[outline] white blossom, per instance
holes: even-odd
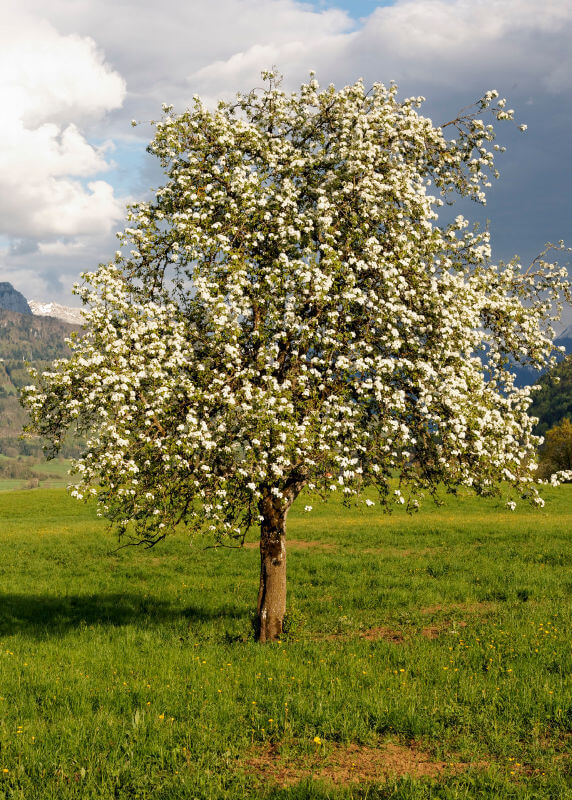
[[[464,214],[440,223],[440,206],[461,197],[485,203],[485,189],[495,175],[493,127],[478,116],[488,113],[501,120],[514,116],[495,91],[487,92],[474,109],[439,128],[420,113],[421,97],[399,101],[397,86],[320,88],[314,79],[289,95],[268,72],[269,85],[210,112],[196,97],[190,110],[178,115],[167,105],[150,147],[168,176],[151,201],[133,204],[114,259],[83,278],[76,290],[85,304],[86,334],[70,342],[71,358],[57,362],[22,393],[34,426],[56,452],[68,427],[88,434],[87,446],[73,468],[80,481],[71,493],[80,499],[96,492],[101,512],[143,541],[154,542],[181,523],[194,531],[210,531],[221,537],[237,536],[260,518],[265,497],[287,508],[305,484],[322,493],[341,491],[345,499],[357,498],[366,486],[377,488],[380,505],[405,504],[410,509],[439,482],[489,495],[506,479],[516,494],[542,503],[531,481],[533,457],[539,439],[532,434],[530,389],[515,387],[511,359],[541,368],[553,363],[554,323],[569,292],[565,273],[544,254],[526,271],[518,263],[492,264],[489,234],[473,229]]]

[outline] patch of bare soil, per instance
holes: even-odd
[[[401,632],[384,627],[375,627],[359,633],[359,638],[371,641],[383,640],[392,642],[396,644],[402,644],[406,640]]]
[[[287,543],[287,550],[304,550],[314,548],[316,549],[329,550],[335,549],[336,545],[330,543],[317,541],[295,540],[289,540]],[[259,542],[245,542],[242,546],[246,549],[259,549]]]
[[[443,631],[442,627],[435,626],[431,626],[423,629],[421,634],[427,639],[433,640],[437,638]]]
[[[404,635],[399,631],[384,627],[375,627],[362,631],[347,631],[329,634],[317,637],[330,641],[337,640],[345,640],[356,637],[370,641],[375,641],[382,640],[389,641],[396,644],[402,644],[406,641]]]
[[[415,745],[407,746],[386,742],[375,748],[352,744],[348,745],[332,744],[325,749],[320,746],[313,755],[298,755],[282,756],[278,747],[271,745],[258,749],[245,760],[247,767],[263,778],[284,787],[298,782],[309,777],[340,785],[357,782],[380,782],[392,777],[410,776],[415,777],[435,777],[445,773],[457,773],[467,768],[468,763],[435,761]]]

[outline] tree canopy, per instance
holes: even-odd
[[[85,277],[78,291],[85,303],[88,334],[72,343],[72,356],[41,375],[24,396],[35,426],[56,450],[69,426],[89,435],[87,447],[74,466],[81,480],[74,494],[98,497],[101,512],[135,540],[153,544],[182,523],[190,530],[240,541],[251,524],[261,524],[260,639],[279,636],[285,601],[285,518],[301,488],[358,501],[365,486],[374,486],[381,504],[403,503],[414,509],[421,495],[441,484],[489,493],[508,480],[518,495],[536,498],[529,464],[537,443],[528,414],[529,388],[516,389],[508,366],[512,359],[540,366],[550,362],[559,298],[566,289],[565,271],[541,258],[526,272],[517,263],[492,265],[487,233],[471,229],[462,214],[449,224],[439,224],[439,206],[463,196],[483,203],[494,169],[494,128],[479,117],[488,113],[498,120],[513,118],[495,92],[488,92],[474,107],[440,128],[420,113],[423,98],[399,99],[396,85],[320,87],[314,77],[296,92],[284,92],[276,75],[265,73],[265,87],[209,110],[197,97],[191,109],[178,115],[166,106],[149,149],[158,157],[167,177],[151,201],[133,204],[116,258]]]

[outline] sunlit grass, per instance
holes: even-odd
[[[571,714],[570,661],[572,486],[547,490],[547,507],[541,512],[524,507],[511,515],[498,501],[449,497],[441,508],[430,505],[412,518],[400,511],[384,517],[375,509],[348,509],[303,498],[289,515],[289,599],[292,610],[292,637],[278,646],[258,646],[251,639],[251,616],[257,593],[259,556],[255,548],[208,550],[180,535],[149,551],[133,548],[116,551],[117,542],[91,508],[74,502],[61,489],[3,493],[0,505],[0,798],[359,798],[567,798],[567,773]],[[272,744],[284,759],[306,759],[313,770],[336,747],[352,743],[375,747],[387,741],[418,747],[435,759],[464,765],[461,771],[437,778],[380,779],[374,788],[359,784],[334,787],[308,780],[281,788],[248,765],[249,756]],[[301,511],[308,502],[315,507],[309,515]]]
[[[13,464],[17,466],[24,466],[32,470],[37,479],[21,478],[6,478],[0,477],[0,492],[20,490],[28,490],[32,488],[65,488],[75,480],[68,475],[71,464],[70,459],[54,459],[50,461],[43,459],[35,460],[31,457],[10,458],[0,453],[0,465]]]

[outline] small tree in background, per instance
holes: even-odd
[[[564,418],[561,422],[546,432],[544,444],[540,451],[538,474],[542,479],[549,479],[554,475],[560,473],[558,479],[572,482],[572,423],[569,418]]]
[[[260,525],[259,640],[279,638],[286,606],[286,516],[302,488],[359,502],[364,487],[373,486],[383,507],[398,503],[414,509],[420,496],[442,484],[451,490],[463,485],[488,495],[507,480],[518,494],[539,503],[528,467],[537,443],[528,415],[529,389],[516,389],[508,366],[511,358],[541,366],[550,362],[559,295],[566,289],[565,273],[541,258],[524,274],[518,264],[491,265],[488,234],[471,231],[460,214],[450,225],[437,224],[443,195],[483,201],[493,168],[493,129],[478,117],[489,110],[499,120],[513,117],[491,91],[473,109],[439,129],[418,112],[423,98],[397,99],[397,87],[355,85],[321,90],[313,78],[296,93],[284,93],[275,74],[265,73],[266,87],[209,111],[197,97],[191,110],[177,116],[166,106],[150,149],[160,160],[167,178],[152,201],[132,205],[121,243],[132,249],[85,277],[78,291],[86,306],[87,334],[73,342],[71,360],[58,362],[23,394],[36,430],[48,438],[55,453],[70,426],[90,436],[85,452],[75,461],[76,497],[97,496],[100,509],[130,540],[153,545],[180,526],[240,543],[251,525]]]

